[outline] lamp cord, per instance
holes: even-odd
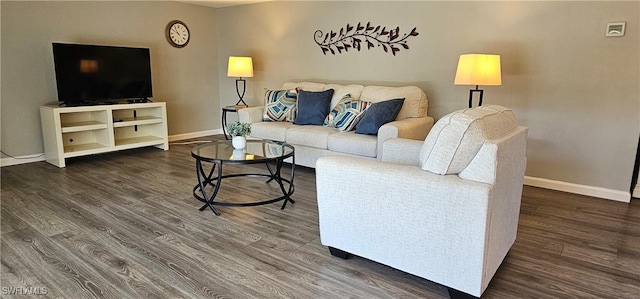
[[[0,150],[0,154],[1,153],[4,155],[14,159],[24,159],[24,160],[37,158],[45,155],[43,154],[45,153],[38,154],[34,154],[34,156],[26,156],[18,157],[11,155],[7,153],[3,150]]]

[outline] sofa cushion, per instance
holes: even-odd
[[[324,126],[333,127],[342,132],[353,130],[363,115],[365,110],[370,106],[370,102],[367,102],[353,99],[350,94],[346,94],[343,98],[331,111],[327,116],[324,122]]]
[[[390,100],[374,103],[368,108],[356,126],[356,133],[360,134],[377,135],[379,129],[382,125],[395,120],[403,104],[404,99],[394,99]]]
[[[298,91],[297,110],[296,117],[293,124],[300,125],[323,125],[325,119],[330,110],[330,103],[334,92],[333,88],[328,90],[319,92],[315,92],[300,90]]]
[[[428,106],[426,94],[419,87],[413,86],[396,87],[376,86],[366,86],[363,90],[360,100],[372,102],[378,102],[396,98],[404,98],[405,100],[401,109],[397,116],[396,120],[401,120],[413,117],[425,117],[426,115]]]
[[[355,100],[359,100],[362,92],[365,86],[359,85],[347,85],[327,84],[325,88],[331,88],[335,90],[331,103],[331,107],[335,107],[348,93]]]
[[[280,141],[286,141],[286,130],[294,126],[294,124],[290,122],[257,122],[251,124],[251,137]]]
[[[429,133],[423,144],[420,155],[420,163],[422,169],[438,174],[457,174],[464,170],[475,156],[485,141],[502,137],[517,127],[515,116],[511,109],[496,105],[492,105],[456,111],[445,116],[438,120]]]
[[[375,158],[377,154],[377,137],[372,135],[355,134],[352,130],[351,132],[344,132],[336,134],[330,134],[328,137],[328,149],[332,151],[342,153]]]
[[[295,116],[297,97],[297,91],[294,89],[273,90],[265,89],[265,93],[264,97],[265,107],[263,117],[263,121],[294,121]]]
[[[303,126],[293,125],[292,127],[286,130],[286,136],[285,141],[293,145],[300,145],[322,149],[327,149],[327,139],[330,134],[336,134],[338,133],[336,129],[322,126]]]

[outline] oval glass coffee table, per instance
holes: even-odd
[[[205,203],[199,210],[203,212],[208,206],[217,216],[221,215],[214,205],[225,206],[254,206],[272,203],[284,200],[280,209],[284,209],[288,202],[295,203],[291,196],[294,191],[295,157],[295,149],[292,145],[282,142],[267,140],[248,140],[245,149],[239,150],[234,149],[230,140],[222,140],[199,145],[192,149],[192,156],[196,161],[196,171],[198,182],[193,189],[193,194],[195,198]],[[244,176],[268,178],[266,183],[273,182],[277,183],[282,193],[280,197],[253,202],[242,203],[215,201],[224,179]],[[264,164],[269,173],[240,173],[223,175],[223,166],[229,164]],[[284,159],[292,158],[290,166],[290,174],[289,178],[283,178],[281,174],[284,163]],[[212,163],[211,169],[207,172],[202,163]]]

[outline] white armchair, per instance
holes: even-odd
[[[321,241],[323,245],[328,246],[332,254],[345,258],[351,253],[447,286],[451,295],[464,295],[481,296],[514,242],[516,237],[526,159],[525,154],[527,128],[518,126],[511,110],[498,106],[486,106],[480,108],[457,111],[444,117],[436,123],[424,142],[405,139],[392,139],[385,142],[381,161],[338,156],[320,158],[316,164],[317,192]]]

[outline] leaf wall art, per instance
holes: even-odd
[[[314,40],[321,49],[324,55],[330,53],[334,55],[343,53],[353,49],[360,51],[364,46],[368,50],[377,47],[382,48],[385,52],[390,53],[395,56],[397,52],[403,49],[410,49],[407,41],[408,37],[419,36],[415,26],[409,33],[404,33],[401,37],[399,25],[394,28],[389,28],[378,25],[374,26],[368,21],[364,26],[360,23],[354,26],[349,24],[335,32],[332,30],[326,33],[320,30],[316,30],[314,34]]]

